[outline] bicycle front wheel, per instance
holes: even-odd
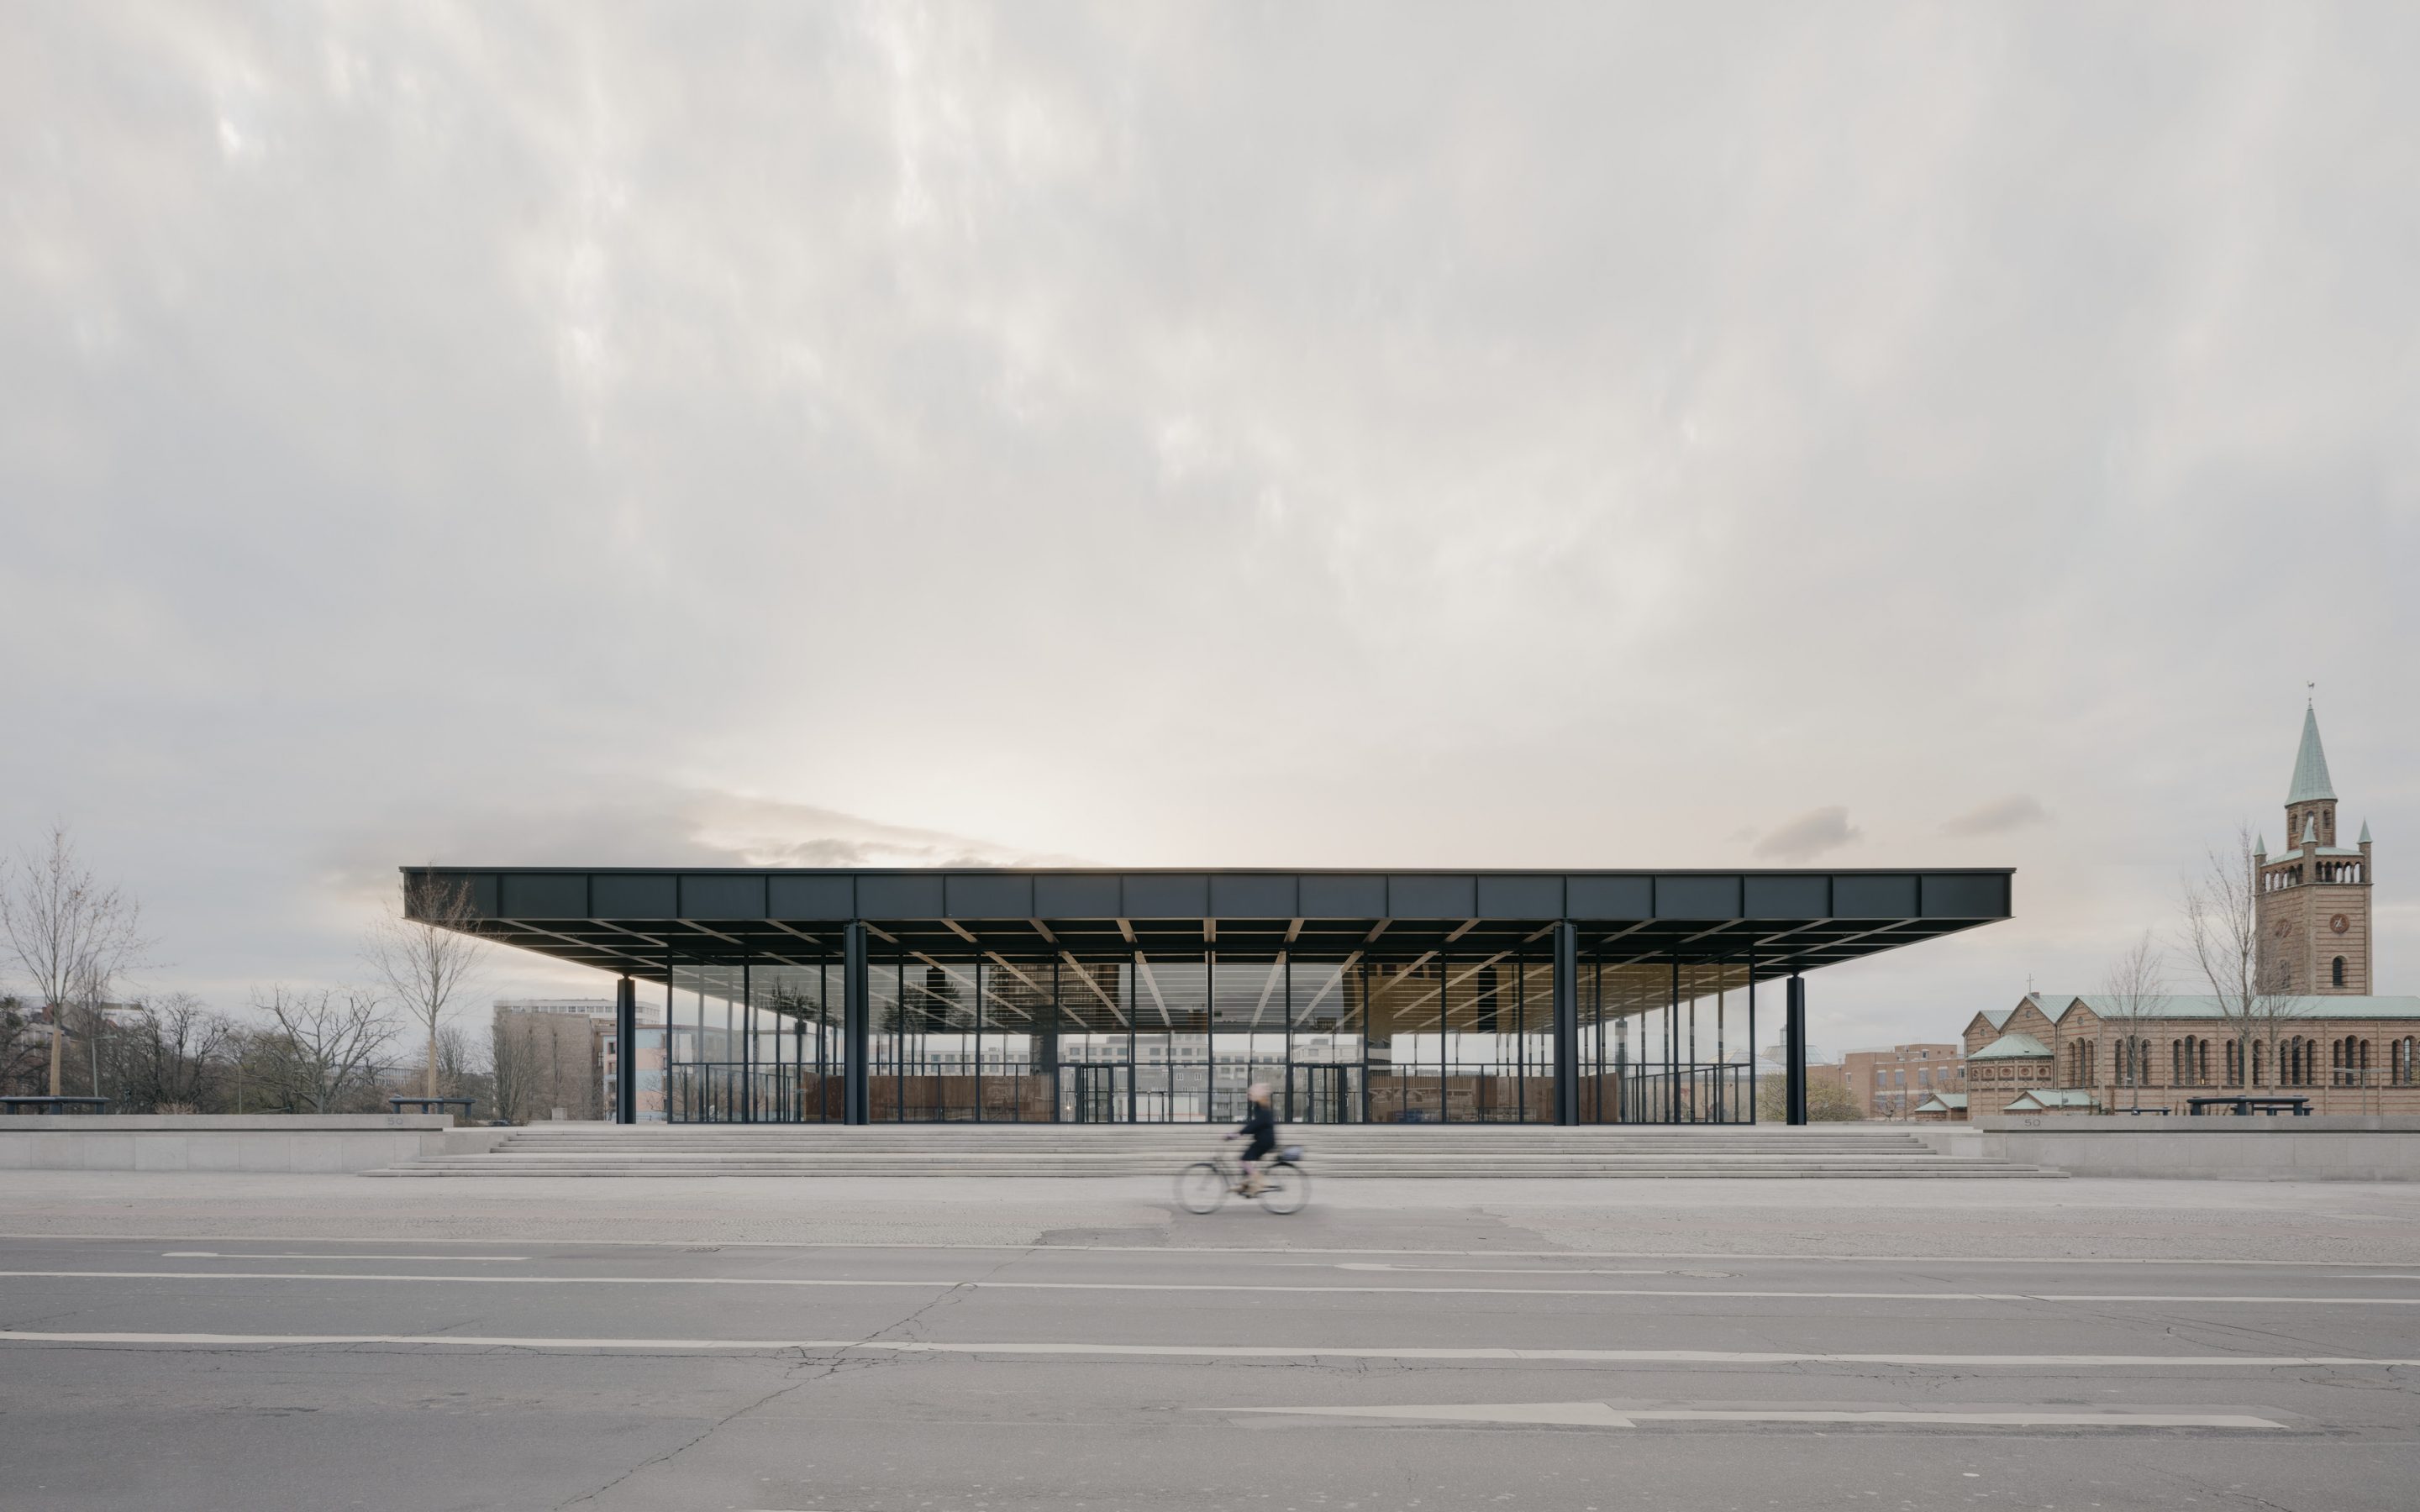
[[[1264,1210],[1274,1214],[1285,1215],[1298,1211],[1308,1203],[1310,1185],[1307,1172],[1299,1166],[1284,1164],[1268,1172],[1259,1200]]]
[[[1224,1171],[1215,1162],[1202,1162],[1187,1167],[1178,1177],[1177,1195],[1180,1205],[1193,1214],[1206,1214],[1215,1211],[1221,1205],[1229,1190],[1229,1180]]]

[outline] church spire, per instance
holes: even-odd
[[[2322,800],[2333,802],[2335,798],[2313,709],[2307,704],[2288,804]]]

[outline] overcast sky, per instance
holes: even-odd
[[[240,1006],[253,983],[337,980],[400,863],[783,864],[1063,860],[1144,865],[1465,866],[2016,865],[2016,921],[1813,979],[1820,1046],[1940,1037],[2026,988],[2089,990],[2132,933],[2173,924],[2178,875],[2242,820],[2276,831],[2311,680],[2347,825],[2378,832],[2381,990],[2420,992],[2420,8],[2382,5],[1486,6],[99,6],[12,5],[0,51],[0,843],[29,845],[54,816],[146,905],[159,961],[136,981]],[[605,978],[512,957],[491,991],[601,993]]]

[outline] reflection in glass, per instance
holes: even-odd
[[[1251,1083],[1270,1084],[1285,1122],[1552,1122],[1555,1092],[1554,967],[1544,935],[1512,949],[1258,957],[1151,950],[1085,960],[1065,950],[1014,958],[971,948],[954,954],[877,947],[867,962],[868,1110],[875,1121],[1236,1123]],[[673,959],[662,1022],[642,1068],[642,1114],[681,1122],[811,1122],[841,1119],[845,1084],[842,964],[806,940],[792,958]],[[1575,982],[1575,1080],[1581,1122],[1746,1122],[1754,1118],[1754,1024],[1745,963],[1621,959],[1581,959]]]

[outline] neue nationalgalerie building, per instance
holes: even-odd
[[[1268,1082],[1288,1122],[1746,1122],[1755,1119],[1754,1049],[1762,1034],[1787,1046],[1790,1115],[1804,1119],[1804,974],[2010,916],[2009,870],[1585,872],[759,870],[675,871],[411,868],[404,875],[412,911],[519,947],[619,975],[616,1118],[690,1122],[908,1121],[1228,1122],[1239,1119],[1247,1085]]]

